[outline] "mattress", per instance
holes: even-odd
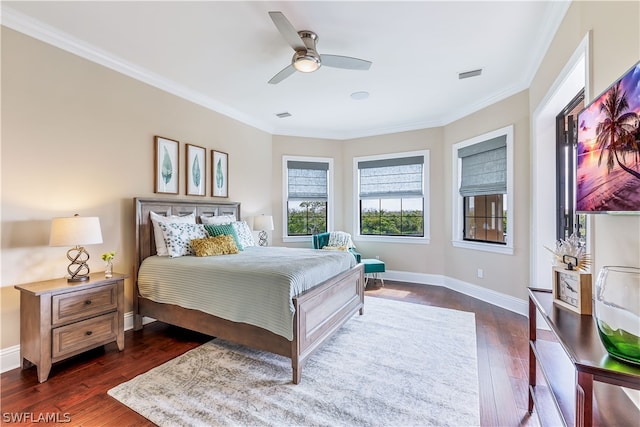
[[[173,304],[211,314],[231,321],[246,323],[266,329],[289,340],[293,340],[293,319],[295,311],[292,301],[293,297],[318,285],[328,279],[355,266],[356,261],[353,255],[347,252],[309,249],[250,246],[238,254],[206,257],[185,256],[176,258],[153,256],[146,258],[141,264],[138,275],[138,289],[141,296],[159,303]]]

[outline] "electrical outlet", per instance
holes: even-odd
[[[375,259],[379,260],[381,258],[379,256],[375,256]]]
[[[483,269],[479,269],[481,268],[477,269],[477,277],[479,278],[483,278]]]

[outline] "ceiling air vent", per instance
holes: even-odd
[[[482,69],[477,69],[475,70],[464,72],[459,73],[459,79],[464,79],[481,75],[482,71]]]
[[[276,113],[276,116],[279,118],[284,118],[289,117],[292,115],[288,112],[283,112],[279,113]]]

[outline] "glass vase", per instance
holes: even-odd
[[[105,274],[105,278],[112,278],[113,274],[113,262],[111,261],[107,261],[106,263]]]
[[[605,266],[599,272],[596,283],[595,313],[594,317],[601,341],[609,354],[618,359],[640,365],[640,268],[619,266]]]

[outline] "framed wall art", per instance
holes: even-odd
[[[228,154],[223,152],[212,150],[212,197],[228,197]]]
[[[186,195],[205,196],[206,194],[205,184],[206,166],[206,150],[205,148],[189,144],[186,144]]]
[[[155,159],[154,176],[154,193],[178,194],[179,174],[179,142],[174,140],[158,136],[154,136]]]

